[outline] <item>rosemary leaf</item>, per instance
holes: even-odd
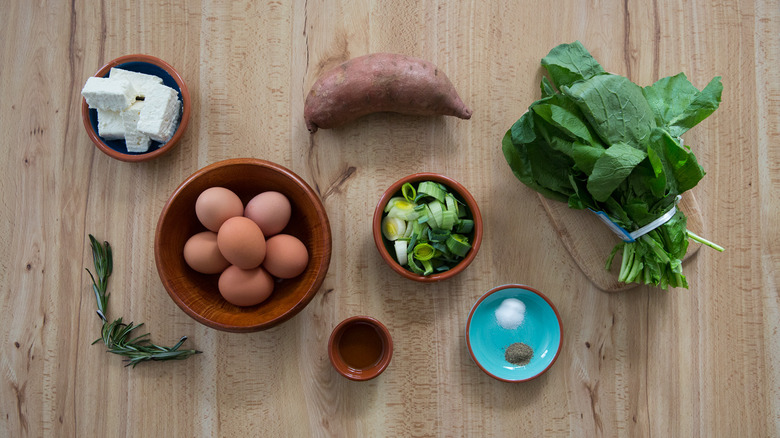
[[[92,252],[95,275],[87,268],[92,283],[92,287],[97,303],[97,313],[102,321],[101,337],[95,340],[92,344],[102,341],[105,345],[108,352],[125,357],[126,365],[134,367],[143,362],[150,361],[181,360],[202,352],[195,350],[178,350],[188,337],[184,336],[172,347],[159,346],[149,341],[149,333],[130,338],[131,333],[143,325],[143,323],[136,325],[132,322],[128,324],[124,324],[121,317],[109,322],[107,315],[108,299],[110,294],[107,292],[108,280],[113,270],[113,260],[111,247],[107,241],[102,244],[90,233],[89,238]]]

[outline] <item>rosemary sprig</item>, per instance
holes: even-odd
[[[108,278],[112,273],[113,267],[112,252],[109,243],[105,241],[102,246],[91,233],[89,237],[92,250],[94,267],[97,278],[86,268],[92,281],[92,287],[97,303],[97,313],[103,323],[100,337],[92,343],[94,344],[101,341],[106,345],[108,352],[126,357],[127,365],[134,367],[144,361],[182,360],[201,352],[197,350],[178,350],[188,338],[183,335],[173,347],[157,346],[148,340],[149,333],[135,337],[131,337],[132,332],[142,326],[143,323],[136,325],[132,322],[128,324],[124,324],[121,317],[111,322],[106,318],[109,293],[107,292]]]

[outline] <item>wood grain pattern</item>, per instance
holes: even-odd
[[[780,190],[780,4],[777,0],[563,1],[543,5],[525,0],[512,2],[254,1],[28,2],[6,1],[0,18],[1,140],[0,184],[0,436],[692,436],[780,436]],[[724,77],[721,109],[685,136],[708,174],[694,191],[707,237],[727,248],[723,254],[703,249],[684,266],[691,289],[664,292],[641,286],[615,295],[600,292],[571,257],[537,195],[517,181],[501,156],[500,138],[539,95],[540,60],[554,45],[580,39],[607,69],[643,84],[683,71],[700,88],[716,75]],[[154,263],[154,230],[165,202],[182,180],[207,164],[238,156],[273,160],[303,177],[322,199],[334,235],[331,266],[319,292],[304,310],[280,326],[257,333],[224,333],[201,325],[181,311],[164,290]],[[423,285],[401,277],[384,265],[371,238],[371,215],[381,194],[393,181],[416,172],[438,172],[463,183],[479,203],[484,223],[483,245],[473,263],[455,280]],[[120,163],[95,149],[80,121],[80,90],[87,77],[114,57],[133,53],[146,53],[170,62],[188,83],[193,111],[186,133],[172,152],[146,163]],[[303,117],[303,101],[318,75],[341,62],[371,52],[401,53],[428,60],[444,70],[473,114],[471,119],[374,114],[341,128],[308,134]],[[506,283],[525,283],[545,293],[559,309],[566,334],[559,361],[541,378],[518,386],[492,380],[472,363],[464,345],[464,324],[471,305],[487,290]],[[144,323],[156,343],[169,345],[188,334],[188,345],[205,353],[181,362],[144,364],[132,370],[93,342],[100,327],[85,268],[92,266],[87,233],[110,242],[115,250],[109,316]],[[388,370],[370,382],[352,382],[337,374],[327,359],[327,340],[334,326],[354,314],[376,317],[390,329],[396,347]]]

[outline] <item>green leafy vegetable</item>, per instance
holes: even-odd
[[[541,95],[507,132],[502,141],[502,149],[507,162],[515,175],[522,183],[551,199],[569,203],[569,207],[604,212],[612,222],[630,232],[650,223],[671,209],[680,194],[696,186],[705,174],[689,146],[683,144],[681,135],[713,113],[719,106],[723,86],[717,76],[702,90],[697,90],[682,73],[658,81],[654,84],[643,88],[624,77],[606,72],[581,43],[577,42],[556,46],[540,61],[551,79],[543,78],[540,85]],[[688,231],[686,216],[678,210],[666,223],[633,241],[619,243],[607,257],[606,269],[610,267],[615,256],[622,253],[619,281],[649,284],[661,287],[688,287],[680,262],[687,250],[689,238],[722,251],[721,247]]]
[[[610,145],[619,142],[624,142],[636,147],[645,142],[652,130],[656,126],[653,112],[647,102],[643,97],[642,89],[625,77],[609,74],[602,74],[583,81],[577,82],[568,87],[564,86],[561,90],[564,96],[573,101],[604,143]]]
[[[636,166],[642,162],[647,156],[645,152],[634,148],[625,143],[619,142],[609,147],[595,162],[587,183],[587,189],[596,201],[603,202],[607,200],[615,189],[626,180]]]
[[[558,88],[605,73],[601,65],[594,59],[583,45],[578,40],[573,43],[560,45],[552,49],[548,55],[542,59],[541,63],[547,70],[553,82]]]
[[[723,87],[719,77],[714,77],[704,90],[700,91],[690,83],[683,72],[677,75],[661,79],[654,84],[643,89],[644,95],[654,114],[657,125],[668,127],[669,134],[674,137],[678,137],[710,115],[718,108]]]

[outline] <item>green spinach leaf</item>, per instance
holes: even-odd
[[[596,76],[586,81],[575,82],[571,87],[565,86],[560,90],[576,103],[587,120],[605,144],[625,143],[637,148],[646,142],[652,129],[656,127],[655,118],[652,110],[642,94],[642,89],[626,78],[621,76],[608,74]]]
[[[667,127],[672,137],[678,137],[713,113],[719,107],[723,88],[720,76],[713,78],[704,90],[700,91],[690,83],[683,72],[676,75],[661,79],[652,85],[644,88],[643,93],[654,114],[657,125]]]
[[[595,200],[602,202],[606,201],[617,187],[626,179],[636,166],[646,158],[647,154],[640,150],[621,142],[612,145],[605,152],[595,163],[593,170],[588,180],[587,187],[589,191]]]
[[[562,44],[552,49],[541,61],[541,65],[546,68],[555,86],[559,89],[563,86],[569,86],[578,81],[588,79],[594,76],[606,73],[603,68],[578,40],[570,44]]]

